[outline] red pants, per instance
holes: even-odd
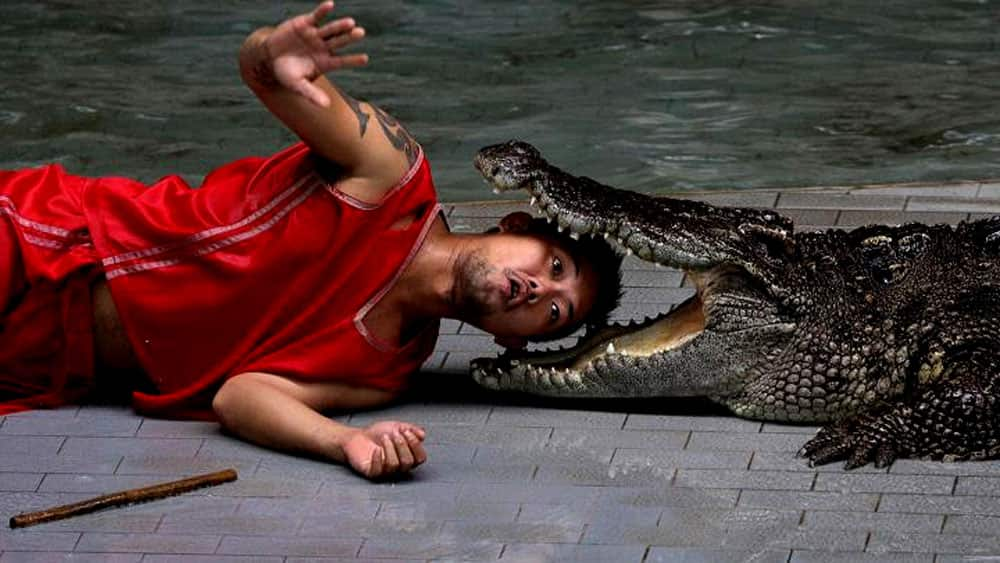
[[[93,388],[94,376],[93,322],[90,286],[100,275],[99,261],[94,250],[80,205],[80,195],[89,180],[66,175],[58,165],[13,172],[0,171],[0,415],[33,408],[50,407],[79,402]]]

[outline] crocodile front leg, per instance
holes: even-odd
[[[807,458],[812,466],[846,459],[845,468],[850,469],[873,462],[878,467],[886,467],[898,458],[924,458],[947,461],[988,459],[1000,456],[1000,399],[997,395],[1000,378],[999,343],[987,342],[978,348],[962,353],[960,358],[951,358],[949,371],[913,398],[854,415],[825,427],[799,451],[799,455]]]

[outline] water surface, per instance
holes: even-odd
[[[556,164],[614,185],[650,192],[681,190],[1000,178],[1000,7],[993,1],[746,1],[543,1],[518,3],[495,0],[342,1],[338,12],[355,16],[369,31],[370,68],[333,75],[353,95],[379,103],[405,122],[430,155],[443,200],[490,199],[469,163],[477,147],[515,137],[534,143]],[[73,172],[87,175],[121,174],[149,181],[176,171],[195,183],[212,167],[247,154],[269,154],[293,140],[240,83],[235,60],[240,41],[251,29],[313,7],[306,2],[5,0],[0,7],[0,169],[57,161]]]

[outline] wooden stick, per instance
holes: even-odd
[[[11,528],[19,528],[72,517],[106,508],[123,506],[129,504],[159,499],[177,495],[202,487],[214,486],[236,480],[239,476],[234,468],[221,471],[135,489],[131,489],[100,496],[74,503],[50,508],[35,512],[25,513],[11,517],[9,524]]]

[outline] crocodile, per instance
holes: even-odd
[[[474,359],[469,370],[477,383],[487,388],[561,397],[613,398],[705,396],[739,416],[761,420],[817,424],[820,428],[798,453],[813,466],[842,460],[848,469],[870,464],[883,468],[897,459],[974,460],[998,457],[1000,446],[1000,216],[952,225],[871,225],[852,230],[796,231],[791,220],[772,210],[715,206],[697,201],[645,195],[608,186],[586,177],[576,177],[548,163],[532,145],[512,141],[484,148],[476,155],[475,166],[496,191],[528,190],[533,208],[572,236],[603,236],[616,250],[659,265],[682,270],[697,289],[691,299],[644,322],[588,327],[575,345],[554,350],[506,351],[496,357]]]

